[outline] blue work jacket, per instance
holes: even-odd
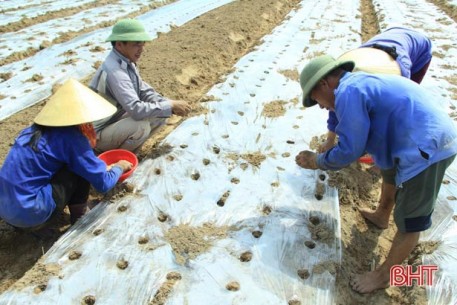
[[[107,172],[106,164],[95,155],[86,137],[75,126],[50,128],[44,132],[38,143],[36,152],[29,143],[35,127],[31,126],[20,132],[13,146],[8,154],[0,171],[0,217],[10,224],[19,227],[32,227],[44,223],[52,214],[56,205],[52,196],[51,180],[56,173],[65,166],[71,171],[82,177],[94,186],[99,192],[105,192],[114,187],[122,173],[122,168],[115,166]]]
[[[335,112],[338,122],[335,131],[338,136],[338,145],[326,152],[318,155],[317,163],[320,168],[334,170],[342,168],[357,160],[365,152],[371,154],[377,166],[383,169],[397,168],[396,182],[397,186],[415,176],[432,164],[456,154],[457,150],[457,133],[453,122],[445,111],[441,109],[436,101],[439,97],[431,95],[427,90],[410,80],[400,76],[391,75],[371,74],[360,72],[352,73],[348,72],[340,79],[339,84],[335,91]]]

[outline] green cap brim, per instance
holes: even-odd
[[[112,41],[150,41],[153,39],[146,33],[129,33],[125,34],[111,34],[105,41],[109,42]]]
[[[304,107],[309,107],[313,106],[317,104],[317,102],[309,97],[311,91],[319,81],[329,73],[337,68],[341,68],[347,71],[352,71],[355,65],[354,61],[350,60],[341,61],[337,60],[323,67],[307,82],[302,91],[303,93],[302,103]]]

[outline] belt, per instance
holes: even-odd
[[[398,56],[398,54],[396,51],[396,47],[394,46],[390,46],[392,47],[376,44],[374,44],[370,47],[381,50],[385,52],[391,56],[394,60],[396,60]]]

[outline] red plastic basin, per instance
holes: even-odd
[[[138,165],[138,160],[135,154],[127,150],[123,149],[114,149],[101,153],[98,157],[105,162],[108,166],[121,160],[125,160],[131,162],[133,165],[131,169],[123,173],[120,177],[118,181],[118,182],[122,182],[123,181],[131,175],[137,167]]]

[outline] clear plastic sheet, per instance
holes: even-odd
[[[312,136],[324,133],[327,113],[315,107],[302,111],[296,98],[300,90],[298,81],[285,76],[284,70],[299,72],[309,59],[323,52],[336,56],[359,45],[360,19],[354,18],[358,13],[359,1],[303,1],[302,6],[264,39],[264,43],[239,61],[234,72],[207,93],[213,97],[207,104],[208,113],[185,121],[163,141],[171,147],[170,152],[156,158],[143,161],[128,181],[136,186],[135,193],[112,202],[102,202],[72,228],[45,254],[40,263],[54,267],[43,291],[35,292],[40,283],[30,280],[12,288],[0,296],[0,304],[79,304],[85,297],[93,296],[98,304],[145,304],[154,300],[162,293],[169,304],[334,304],[335,275],[333,266],[341,262],[340,220],[336,190],[327,186],[322,201],[314,197],[316,179],[315,172],[298,168],[293,157],[300,151],[308,148]],[[422,235],[422,241],[439,240],[440,244],[432,254],[424,256],[424,264],[436,264],[440,268],[433,286],[426,287],[430,304],[455,304],[457,227],[451,216],[457,213],[457,207],[452,196],[456,196],[457,166],[453,164],[445,177],[450,182],[443,185],[434,215],[432,228]],[[400,20],[407,25],[411,24],[408,16],[420,15],[420,26],[431,27],[436,23],[423,20],[447,18],[422,0],[404,6],[405,1],[395,2],[374,0],[379,16],[397,16],[403,11]],[[449,75],[440,67],[445,64],[457,66],[451,47],[447,57],[434,59],[423,84],[444,98],[440,106],[446,107],[455,103],[449,99],[453,85],[443,80]],[[188,240],[193,240],[198,228],[208,229],[202,239],[195,239],[195,244],[208,242],[211,246],[198,253],[178,251],[169,232],[187,225]],[[279,101],[285,111],[282,116],[268,117],[263,111],[274,102]],[[445,46],[446,36],[455,42],[455,23],[442,27],[445,32],[437,47]],[[180,280],[173,282],[171,272],[179,273]],[[339,27],[335,28],[330,24],[337,18]],[[76,252],[82,255],[77,259],[69,259]],[[410,14],[404,12],[412,8],[418,9]],[[382,27],[392,20],[385,18]],[[171,287],[168,293],[162,288]]]
[[[456,187],[457,183],[457,167],[455,161],[448,170],[438,198],[435,210],[432,219],[433,224],[431,228],[422,234],[420,242],[427,242],[438,243],[436,249],[431,253],[423,256],[423,265],[434,265],[438,266],[438,270],[434,274],[432,283],[426,287],[428,299],[428,304],[439,305],[452,305],[457,304],[457,218],[457,191]]]
[[[457,225],[455,221],[444,230],[439,239],[440,243],[438,247],[432,254],[424,256],[423,261],[424,265],[436,265],[440,268],[435,272],[432,285],[426,287],[427,294],[429,299],[428,304],[457,304],[457,263]]]
[[[326,112],[316,108],[304,111],[297,99],[300,89],[297,79],[286,77],[286,70],[299,72],[309,59],[304,56],[303,49],[311,35],[317,40],[325,30],[327,38],[314,46],[316,52],[330,50],[336,55],[357,45],[358,33],[349,30],[360,28],[360,21],[352,18],[356,13],[357,2],[339,1],[305,2],[269,35],[264,38],[264,43],[238,61],[234,72],[208,92],[207,114],[187,119],[165,139],[161,145],[171,147],[170,152],[156,158],[144,160],[127,181],[136,186],[136,192],[112,203],[102,202],[63,236],[43,257],[41,263],[47,266],[54,266],[55,274],[50,275],[45,288],[35,293],[39,283],[25,280],[32,274],[26,275],[21,290],[17,285],[0,296],[0,304],[51,304],[77,304],[91,295],[99,304],[145,304],[154,301],[161,293],[166,294],[166,304],[334,304],[336,270],[341,261],[341,242],[338,197],[335,189],[328,187],[322,199],[318,200],[306,191],[308,186],[315,186],[315,171],[298,168],[294,159],[298,152],[309,147],[312,136],[325,132]],[[183,238],[195,245],[210,243],[208,248],[180,250],[172,233],[186,227]],[[345,21],[328,37],[327,23],[323,19],[336,17]],[[172,272],[179,273],[180,280],[172,283]],[[173,287],[167,295],[164,291],[167,283]],[[316,19],[317,11],[326,15]],[[203,231],[203,238],[195,238]]]
[[[426,34],[433,41],[433,59],[421,85],[425,87],[434,94],[437,98],[431,102],[447,110],[451,117],[455,117],[456,101],[452,94],[457,90],[455,82],[449,81],[450,77],[455,74],[455,69],[449,67],[457,67],[457,48],[448,48],[457,41],[457,27],[456,22],[428,1],[420,1],[404,0],[400,1],[374,0],[373,3],[378,15],[383,17],[380,23],[382,29],[398,25],[406,26],[420,31]],[[421,234],[420,242],[438,242],[438,246],[433,253],[423,256],[423,265],[437,265],[440,271],[436,271],[433,284],[426,287],[429,305],[457,305],[457,222],[456,218],[457,212],[457,162],[453,162],[446,173],[436,205],[432,220],[432,227]]]
[[[7,0],[2,0],[1,2],[0,0],[1,7],[4,11],[13,10],[21,8],[23,9],[26,6],[33,6],[37,5],[39,6],[44,1],[42,0],[29,0],[25,5],[23,0],[11,0],[5,1]]]
[[[18,1],[0,1],[0,7],[2,11],[2,18],[0,21],[0,26],[6,25],[13,22],[17,22],[25,18],[34,18],[51,12],[58,11],[64,9],[78,7],[78,6],[90,3],[95,2],[95,0],[82,0],[69,2],[65,0],[51,1],[44,3],[41,1],[29,1],[25,2],[22,0]]]
[[[80,31],[85,28],[103,24],[108,21],[116,20],[128,14],[136,12],[142,7],[149,4],[150,1],[142,0],[142,1],[122,0],[115,3],[89,9],[80,12],[73,15],[54,19],[33,25],[16,32],[8,32],[0,34],[0,58],[5,58],[16,52],[23,52],[30,48],[38,49],[44,42],[50,42],[59,37],[64,33],[71,31]],[[62,3],[48,4],[44,5],[45,9],[51,11],[60,7],[64,8],[63,4],[68,4],[68,1]],[[164,1],[155,1],[159,3]],[[10,47],[12,45],[15,47]]]
[[[51,46],[42,50],[31,57],[0,67],[0,73],[11,74],[11,78],[0,83],[0,120],[4,119],[19,111],[37,103],[50,96],[54,85],[72,77],[76,79],[81,79],[95,72],[94,64],[103,61],[111,49],[110,43],[104,41],[111,31],[111,27],[107,27],[85,34],[64,43]],[[60,32],[68,32],[85,25],[87,17],[92,16],[91,20],[103,21],[110,20],[114,21],[125,15],[128,9],[133,10],[137,9],[139,2],[121,1],[117,7],[113,4],[82,12],[67,20],[56,24],[54,20],[48,22],[53,24],[40,24],[24,29],[26,34],[16,33],[8,33],[0,35],[0,45],[5,43],[9,46],[2,51],[21,51],[17,49],[11,49],[11,41],[1,42],[6,38],[2,35],[12,35],[22,37],[19,43],[13,44],[22,49],[22,44],[35,43],[45,36],[36,34],[44,32],[56,35]],[[189,1],[181,0],[153,10],[143,15],[137,17],[144,25],[150,35],[155,38],[158,32],[168,32],[172,26],[180,26],[204,13],[228,3],[234,0],[195,0]],[[37,75],[43,78],[38,82],[33,82],[29,80]],[[166,0],[157,0],[152,2],[160,3]],[[102,14],[108,8],[109,14]],[[149,3],[152,1],[141,1]],[[106,17],[101,18],[100,14]]]

